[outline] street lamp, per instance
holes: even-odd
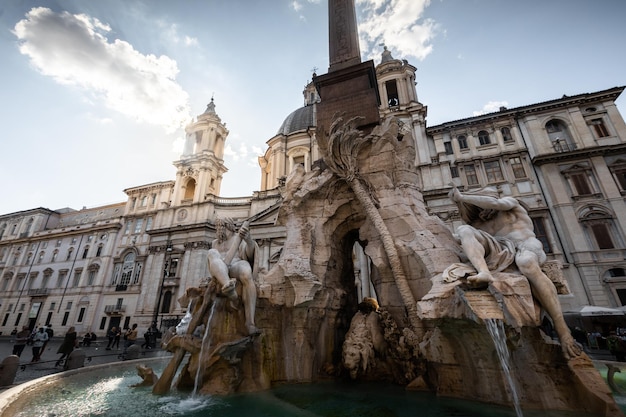
[[[163,273],[162,276],[159,288],[159,292],[158,299],[155,310],[154,319],[153,321],[156,328],[156,326],[158,321],[158,317],[160,308],[163,291],[164,282],[169,273],[168,272],[169,264],[171,260],[171,254],[173,249],[172,242],[168,240],[166,247],[167,259],[165,260]]]

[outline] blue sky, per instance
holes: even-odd
[[[0,2],[0,67],[2,162],[0,166],[4,197],[0,202],[0,215],[37,207],[77,209],[125,201],[123,189],[176,178],[172,161],[179,159],[184,124],[203,112],[213,96],[218,114],[230,132],[225,162],[229,170],[222,183],[222,196],[247,196],[260,187],[260,172],[256,160],[288,114],[303,104],[302,90],[310,80],[314,67],[320,75],[328,69],[327,3],[323,0],[99,0],[7,0]],[[429,126],[506,106],[513,107],[626,85],[626,1],[616,0],[357,0],[362,57],[379,63],[383,42],[396,58],[406,59],[417,68],[418,99],[428,107]],[[618,99],[618,108],[624,113],[626,98]]]

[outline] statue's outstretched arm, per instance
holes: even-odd
[[[513,209],[519,206],[518,201],[512,197],[507,197],[497,198],[485,195],[477,195],[460,192],[456,187],[450,193],[450,197],[453,201],[470,204],[485,209],[492,209],[501,211],[505,211]]]

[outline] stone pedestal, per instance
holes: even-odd
[[[17,371],[19,367],[19,357],[15,355],[10,355],[4,359],[0,365],[0,387],[12,385],[15,379]]]

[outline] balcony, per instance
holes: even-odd
[[[105,308],[105,312],[106,314],[115,315],[121,314],[125,312],[126,310],[126,305],[106,305]]]
[[[43,296],[47,296],[49,293],[50,292],[48,288],[41,288],[37,289],[29,289],[28,292],[28,296],[34,297]]]

